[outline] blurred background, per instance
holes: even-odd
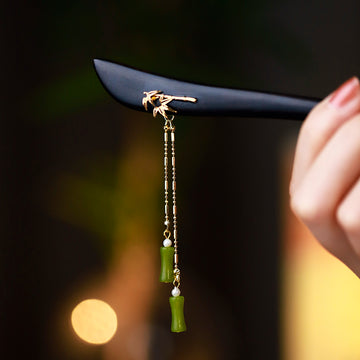
[[[0,182],[1,186],[0,317],[1,358],[12,359],[121,360],[214,359],[354,360],[360,358],[360,290],[357,278],[319,246],[288,211],[288,184],[294,147],[300,123],[282,120],[228,118],[177,118],[177,176],[182,285],[188,331],[182,334],[170,334],[169,286],[158,284],[159,253],[163,228],[163,150],[162,121],[128,109],[115,102],[103,89],[92,67],[92,58],[104,58],[170,77],[221,86],[255,89],[322,98],[351,75],[360,75],[360,2],[356,0],[306,2],[297,0],[252,1],[248,0],[198,1],[51,1],[0,2],[1,79]],[[103,301],[76,311],[78,305],[89,298]]]

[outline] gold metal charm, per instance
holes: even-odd
[[[153,114],[154,118],[158,114],[162,115],[166,120],[170,120],[169,119],[167,112],[176,113],[178,112],[167,105],[172,101],[188,101],[194,103],[198,102],[196,98],[184,96],[177,96],[165,95],[162,91],[158,90],[152,90],[154,91],[144,92],[144,97],[142,100],[142,104],[147,112],[149,104],[153,106]]]

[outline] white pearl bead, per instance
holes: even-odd
[[[171,221],[168,220],[164,221],[164,225],[167,226],[171,225],[170,224],[170,222]]]
[[[180,295],[180,289],[178,287],[174,287],[171,293],[172,295],[172,296],[176,297]]]
[[[166,247],[170,247],[172,245],[172,241],[169,239],[165,239],[163,242],[163,246]]]

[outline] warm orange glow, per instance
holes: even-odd
[[[71,321],[75,333],[83,340],[92,344],[106,344],[114,335],[117,328],[117,318],[113,309],[106,303],[100,300],[94,299],[87,299],[77,305],[72,312]]]
[[[360,288],[359,279],[347,268],[323,249],[311,238],[311,242],[305,238],[301,256],[289,258],[286,265],[285,298],[285,305],[287,312],[286,326],[287,354],[286,360],[317,360],[360,359],[360,353],[359,337],[360,331]]]

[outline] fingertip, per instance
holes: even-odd
[[[336,108],[341,108],[345,106],[355,98],[360,96],[360,84],[359,80],[355,75],[345,82],[332,93],[327,102],[332,106]]]

